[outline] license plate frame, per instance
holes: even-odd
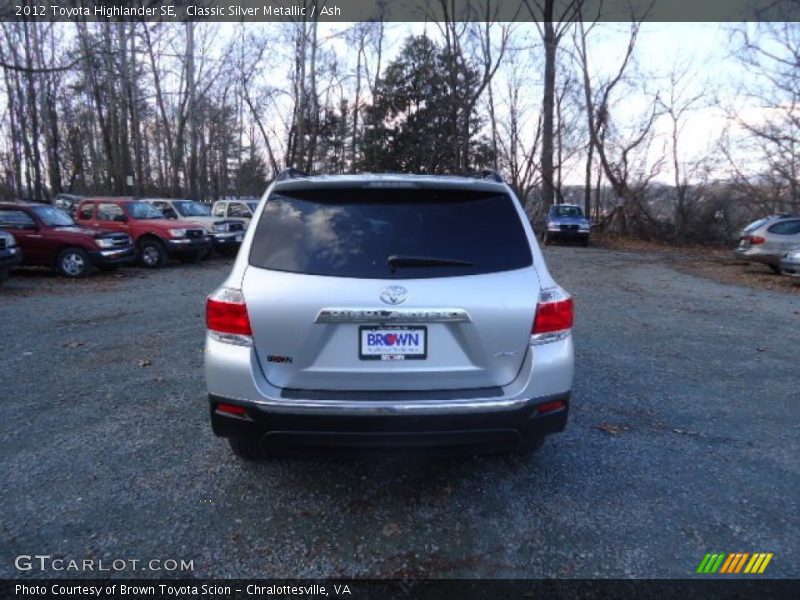
[[[427,326],[400,326],[370,325],[361,325],[358,330],[358,351],[360,360],[380,360],[384,361],[393,360],[426,360],[428,356],[428,330]],[[364,332],[387,332],[391,333],[399,331],[408,332],[421,332],[423,337],[422,342],[422,353],[415,353],[417,354],[398,352],[393,353],[391,352],[366,354],[364,343]]]

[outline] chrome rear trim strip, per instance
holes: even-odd
[[[400,323],[404,322],[421,323],[446,322],[470,322],[471,318],[465,310],[452,308],[365,308],[333,307],[320,310],[315,320],[316,323]]]

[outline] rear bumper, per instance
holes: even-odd
[[[136,254],[135,247],[132,245],[124,248],[95,251],[89,253],[90,260],[95,265],[104,265],[125,263],[132,262],[135,258]]]
[[[800,261],[791,260],[787,258],[782,258],[780,262],[780,268],[782,273],[788,275],[796,277],[800,277]]]
[[[19,265],[22,261],[22,254],[18,246],[14,246],[0,251],[0,268],[5,269]]]
[[[214,433],[218,436],[259,441],[263,448],[273,450],[300,448],[385,449],[432,449],[443,448],[510,449],[521,446],[528,439],[562,431],[567,422],[570,392],[557,395],[507,403],[506,407],[473,405],[473,411],[465,412],[463,403],[440,401],[438,406],[429,405],[425,413],[408,414],[399,408],[404,403],[392,403],[393,411],[379,411],[367,401],[361,414],[354,414],[352,410],[339,414],[334,407],[306,414],[290,413],[266,406],[209,394],[211,421]],[[219,411],[220,404],[239,406],[247,410],[242,416]]]
[[[756,246],[752,246],[747,248],[737,248],[734,252],[735,257],[741,260],[777,266],[781,257],[777,254],[767,253],[762,251]]]

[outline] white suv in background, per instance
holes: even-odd
[[[243,240],[245,231],[248,223],[242,219],[222,219],[212,216],[210,208],[206,205],[194,200],[157,198],[145,198],[144,200],[162,211],[167,218],[178,219],[204,226],[209,232],[212,238],[214,249],[224,255],[232,255],[237,252]]]
[[[258,206],[258,201],[254,200],[222,200],[214,202],[212,210],[212,216],[220,218],[232,218],[242,220],[249,224]]]
[[[217,435],[228,437],[235,453],[251,459],[291,447],[428,449],[434,447],[535,450],[545,435],[564,429],[573,382],[573,300],[551,277],[530,224],[512,190],[495,175],[488,179],[453,177],[381,175],[299,177],[294,172],[270,185],[227,280],[207,299],[205,369],[213,429]]]

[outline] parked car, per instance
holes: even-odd
[[[138,260],[147,268],[156,268],[163,266],[169,257],[176,257],[185,262],[197,260],[210,250],[212,242],[206,228],[187,221],[168,219],[159,209],[148,203],[127,198],[97,197],[84,199],[79,205],[76,217],[78,223],[85,226],[104,230],[125,232],[132,237],[136,246]]]
[[[227,280],[207,300],[205,370],[213,431],[229,439],[233,451],[243,458],[257,458],[289,446],[356,447],[537,449],[545,435],[564,430],[573,380],[573,299],[551,278],[527,217],[508,184],[491,180],[456,177],[361,175],[291,178],[274,181]]]
[[[578,205],[564,204],[558,204],[551,207],[546,218],[544,230],[541,236],[545,245],[558,239],[577,240],[584,246],[588,246],[590,237],[590,221],[585,217],[582,209]]]
[[[780,260],[791,248],[800,245],[800,215],[776,215],[753,222],[742,231],[739,245],[734,252],[736,257],[745,261],[765,264],[776,273],[781,273]]]
[[[42,266],[54,269],[58,273],[66,277],[77,278],[87,276],[94,266],[103,270],[112,270],[120,265],[132,261],[135,255],[134,245],[129,235],[122,233],[107,232],[78,227],[70,216],[61,210],[48,205],[21,203],[0,203],[0,228],[12,230],[23,257],[21,265],[30,266]]]
[[[147,198],[143,200],[148,202],[163,212],[168,219],[179,219],[203,226],[210,231],[213,243],[213,248],[222,254],[227,255],[236,254],[243,239],[247,224],[243,219],[221,219],[211,215],[211,206],[192,200],[178,199]]]
[[[249,224],[258,205],[258,201],[254,200],[220,200],[213,203],[212,213],[213,217],[242,220]]]
[[[0,284],[4,282],[8,279],[11,268],[20,264],[22,259],[22,255],[14,237],[10,233],[0,230]]]
[[[71,216],[74,217],[78,205],[84,196],[71,194],[62,193],[55,196],[52,202],[52,205],[66,212]]]
[[[790,249],[790,250],[782,256],[779,265],[780,269],[783,274],[795,277],[800,277],[800,245]]]

